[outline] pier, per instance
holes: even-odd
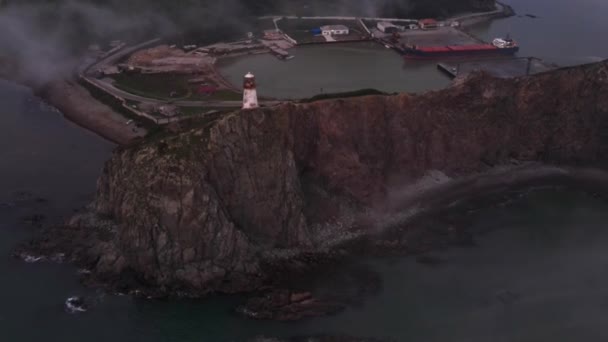
[[[537,58],[533,57],[510,58],[501,58],[483,59],[471,61],[447,62],[437,64],[438,69],[447,75],[452,78],[463,77],[474,71],[483,71],[497,77],[506,78],[525,76],[547,71],[557,68],[548,64]]]
[[[294,47],[290,42],[283,40],[278,40],[272,41],[262,40],[261,42],[270,52],[274,56],[281,60],[288,60],[294,57],[286,50]]]

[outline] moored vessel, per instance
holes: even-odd
[[[455,45],[441,46],[430,46],[402,45],[399,49],[406,59],[435,59],[451,57],[483,56],[512,55],[519,51],[519,46],[515,41],[508,37],[506,38],[495,38],[492,43],[484,44]]]

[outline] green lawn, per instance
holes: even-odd
[[[118,74],[113,77],[115,81],[114,85],[118,88],[137,95],[153,98],[162,99],[176,99],[190,96],[191,90],[184,75],[170,74],[124,74]]]
[[[192,116],[207,113],[210,115],[212,114],[225,112],[235,110],[233,109],[222,107],[181,107],[180,106],[179,111],[182,116]]]
[[[157,99],[166,100],[181,100],[238,101],[242,99],[242,94],[229,90],[219,90],[211,95],[201,94],[197,92],[199,85],[187,83],[191,76],[187,75],[171,74],[134,74],[118,74],[113,77],[115,86],[120,89],[136,95]]]
[[[230,90],[219,90],[214,93],[208,95],[200,94],[195,91],[193,91],[192,95],[187,99],[191,100],[197,100],[220,101],[241,101],[243,97],[242,93],[238,93]]]

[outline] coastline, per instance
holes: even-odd
[[[134,132],[135,126],[125,124],[129,119],[118,113],[108,106],[95,99],[87,90],[75,81],[71,80],[57,80],[49,83],[41,88],[35,89],[35,94],[43,99],[53,106],[60,110],[67,119],[84,128],[108,140],[120,145],[126,145],[137,139],[145,136],[146,132],[144,128],[136,128],[137,132]]]
[[[493,167],[486,171],[458,179],[443,181],[436,181],[436,177],[425,177],[411,186],[413,190],[395,202],[390,210],[381,215],[375,214],[372,217],[379,222],[373,224],[372,233],[365,234],[340,244],[338,248],[350,248],[364,255],[384,256],[395,255],[406,256],[424,254],[437,248],[452,245],[474,245],[474,238],[479,232],[473,232],[466,218],[468,214],[504,203],[535,190],[544,188],[571,189],[591,194],[595,197],[608,199],[608,173],[605,169],[589,167],[558,166],[532,162],[523,164],[499,166]],[[450,222],[450,231],[435,231],[436,222]]]
[[[0,79],[29,88],[33,93],[51,106],[59,110],[64,118],[104,139],[119,145],[126,145],[145,136],[147,132],[144,127],[135,127],[134,123],[127,125],[129,119],[97,99],[73,77],[56,78],[41,84],[41,83],[23,76],[17,63],[13,62],[0,60]]]
[[[407,196],[393,201],[391,209],[380,212],[367,212],[356,217],[348,224],[339,224],[340,228],[327,232],[318,232],[323,242],[312,248],[267,250],[263,252],[264,273],[277,272],[281,275],[261,282],[247,291],[234,291],[225,293],[255,293],[285,289],[292,279],[306,275],[313,278],[317,271],[367,256],[384,257],[398,256],[407,257],[420,255],[447,246],[472,245],[477,232],[470,231],[466,217],[468,212],[500,204],[504,199],[543,187],[570,188],[590,193],[601,198],[608,197],[608,171],[596,168],[563,167],[536,163],[525,164],[497,166],[482,172],[460,178],[437,181],[436,177],[424,177],[411,184]],[[136,279],[124,279],[104,274],[96,274],[95,265],[105,244],[103,236],[115,228],[114,223],[96,215],[90,207],[77,214],[66,226],[51,227],[39,238],[27,242],[15,249],[14,256],[21,258],[32,255],[43,261],[52,261],[58,255],[65,255],[66,260],[88,271],[82,274],[82,283],[90,287],[100,287],[111,292],[150,298],[200,298],[212,294],[154,288],[140,284]],[[434,230],[434,224],[447,220],[454,224],[449,232]]]
[[[137,127],[137,132],[133,131],[134,125],[125,125],[129,119],[118,113],[108,106],[94,98],[89,92],[74,79],[59,79],[48,82],[44,85],[40,86],[26,80],[16,77],[4,72],[0,77],[7,82],[12,82],[28,88],[38,97],[53,107],[59,110],[66,119],[83,128],[109,141],[119,145],[126,145],[145,136],[146,132],[145,128]]]

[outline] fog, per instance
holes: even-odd
[[[77,65],[79,58],[89,45],[95,43],[100,44],[116,38],[125,41],[135,41],[158,36],[168,37],[179,35],[195,34],[199,41],[210,41],[214,39],[225,39],[251,30],[255,16],[271,14],[320,15],[346,15],[369,16],[389,15],[402,16],[417,11],[421,16],[441,5],[444,10],[455,4],[466,4],[474,0],[332,0],[260,0],[256,1],[238,0],[182,0],[178,1],[158,0],[0,0],[0,58],[8,58],[19,64],[21,70],[29,82],[42,83],[67,74]]]
[[[0,57],[7,57],[17,62],[25,78],[30,82],[39,84],[68,74],[79,62],[83,53],[90,44],[102,44],[114,39],[133,41],[159,36],[171,36],[188,29],[197,29],[203,32],[208,29],[221,25],[231,25],[234,30],[245,29],[241,16],[244,12],[243,8],[237,1],[229,0],[218,1],[211,4],[197,3],[187,7],[182,3],[170,7],[152,2],[145,6],[142,1],[107,1],[103,3],[81,0],[66,0],[64,1],[34,1],[6,3],[0,12]]]

